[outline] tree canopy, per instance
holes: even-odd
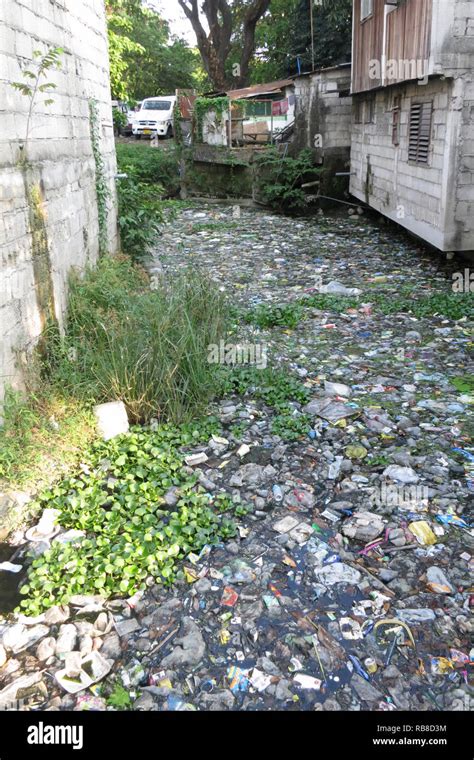
[[[191,48],[184,40],[172,35],[168,24],[158,13],[144,6],[141,0],[106,0],[108,26],[112,92],[114,98],[125,100],[172,93],[177,88],[188,88],[224,90],[287,77],[302,71],[310,71],[312,66],[311,21],[311,3],[313,3],[314,51],[315,68],[351,61],[352,0],[259,0],[171,0],[183,9],[196,35],[198,49]]]
[[[311,24],[311,0],[271,0],[270,8],[258,25],[256,37],[256,54],[251,70],[252,82],[271,81],[296,74],[300,69],[304,72],[310,71],[312,67]],[[320,4],[313,3],[313,13],[315,69],[351,61],[352,11],[352,0],[322,0]]]
[[[156,12],[142,6],[141,0],[107,0],[106,6],[107,14],[112,96],[118,100],[140,100],[147,97],[174,93],[176,88],[191,88],[195,86],[200,62],[198,53],[189,47],[185,41],[171,35],[168,23]]]

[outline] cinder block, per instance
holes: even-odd
[[[37,0],[33,3],[8,0],[0,25],[0,104],[0,215],[0,303],[7,301],[0,313],[0,325],[8,325],[0,340],[8,348],[35,341],[41,327],[35,299],[28,214],[22,174],[13,168],[20,156],[18,144],[24,138],[26,123],[26,102],[7,83],[22,78],[17,56],[28,59],[34,49],[45,50],[48,45],[59,45],[66,48],[62,69],[50,73],[58,87],[53,96],[55,102],[47,107],[39,101],[35,111],[29,149],[31,162],[41,169],[47,230],[58,311],[65,309],[67,273],[72,265],[83,267],[88,257],[97,255],[97,215],[93,157],[91,153],[88,99],[93,96],[99,99],[100,118],[108,122],[111,118],[106,27],[102,0],[76,0],[62,4],[59,0]],[[115,168],[113,134],[107,129],[102,145],[106,170],[110,174],[109,184],[113,189]],[[116,209],[111,208],[109,221],[111,250],[116,250],[117,243],[114,228]],[[90,231],[89,242],[86,250],[83,234],[84,226]],[[2,381],[0,377],[0,398],[2,393]]]

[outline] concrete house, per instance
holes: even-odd
[[[461,0],[354,0],[353,26],[351,178],[350,189],[352,194],[441,251],[474,251],[474,3]]]

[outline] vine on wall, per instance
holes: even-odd
[[[196,99],[193,106],[194,112],[194,124],[195,134],[199,142],[203,142],[203,124],[204,116],[207,112],[212,111],[216,112],[217,120],[221,120],[224,113],[230,109],[230,101],[228,97],[207,98],[202,97]]]
[[[178,146],[182,146],[184,142],[183,134],[181,126],[181,110],[177,99],[173,111],[173,131],[175,143]]]
[[[95,164],[96,182],[95,180],[97,201],[99,236],[99,255],[102,256],[108,252],[108,231],[107,227],[108,215],[108,202],[110,194],[107,182],[104,161],[101,150],[100,142],[101,142],[98,105],[96,100],[92,99],[89,102],[90,130],[92,149]]]

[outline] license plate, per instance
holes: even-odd
[[[144,129],[143,132],[143,134],[147,135],[152,133],[152,130],[148,129]]]

